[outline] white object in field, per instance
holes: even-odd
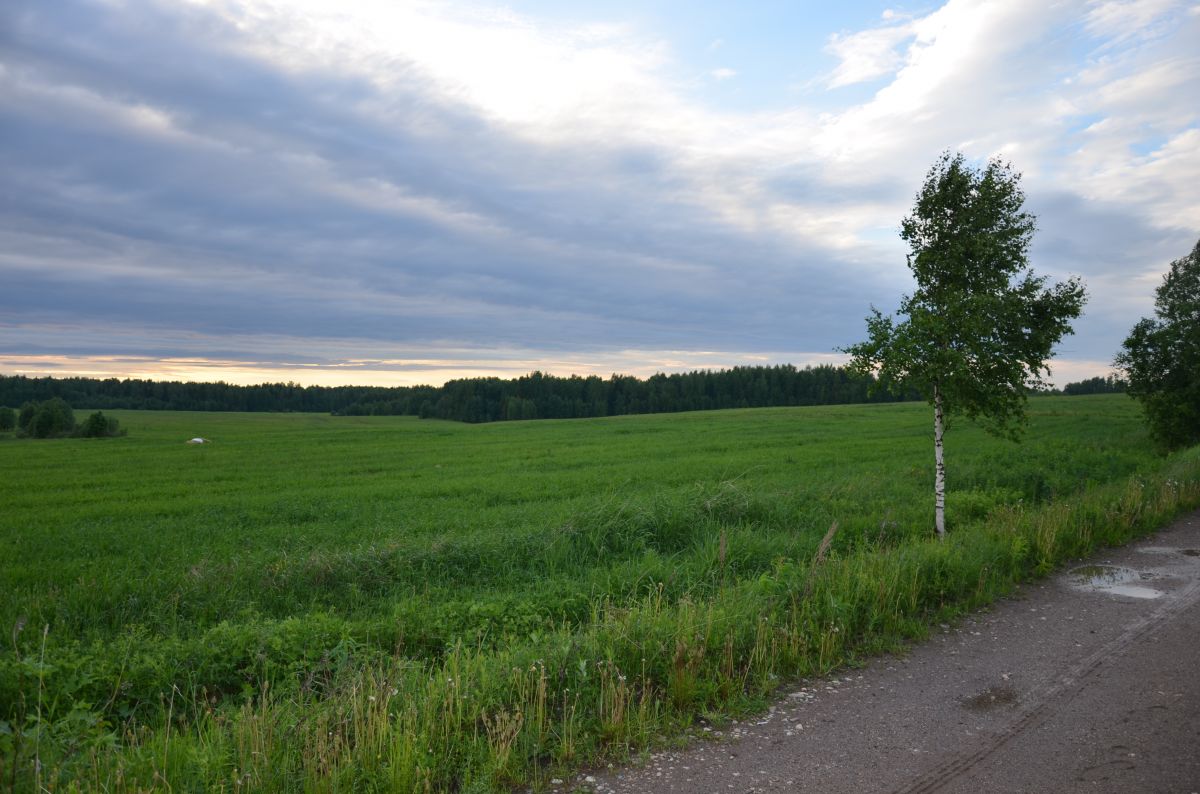
[[[210,440],[200,437],[196,437],[188,440],[186,443],[191,444],[201,444],[210,443]]]

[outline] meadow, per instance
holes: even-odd
[[[929,624],[982,604],[1098,545],[1125,542],[1200,504],[1200,453],[1155,454],[1136,405],[1122,395],[1034,398],[1023,443],[994,439],[967,422],[953,422],[947,436],[949,541],[933,541],[931,415],[925,404],[785,408],[472,425],[400,417],[112,411],[130,435],[113,439],[21,440],[0,435],[0,626],[9,640],[0,655],[0,790],[490,791],[532,785],[677,740],[702,724],[760,708],[778,686],[920,638]]]

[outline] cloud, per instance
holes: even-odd
[[[250,360],[261,370],[303,360],[296,350],[338,347],[315,358],[334,370],[355,359],[442,361],[439,351],[462,350],[470,367],[498,360],[635,370],[678,350],[680,360],[742,360],[756,351],[828,351],[858,339],[869,305],[894,306],[910,284],[896,230],[925,169],[943,147],[960,148],[973,158],[1003,153],[1025,171],[1030,205],[1043,217],[1035,264],[1053,274],[1080,273],[1092,284],[1091,317],[1071,343],[1088,360],[1105,360],[1118,333],[1138,316],[1120,279],[1151,276],[1189,248],[1199,210],[1200,67],[1193,51],[1200,19],[1180,3],[949,2],[923,16],[886,15],[878,26],[834,35],[828,48],[839,64],[823,79],[846,101],[820,110],[799,103],[769,110],[728,109],[694,97],[676,51],[655,33],[609,22],[562,28],[486,6],[422,3],[212,2],[44,3],[16,0],[0,12],[0,269],[6,361],[80,361],[119,344],[122,359]],[[224,356],[221,340],[235,338],[240,352]],[[849,96],[863,82],[879,85],[870,95]]]
[[[737,75],[737,72],[732,69],[723,67],[712,70],[709,75],[718,80],[727,80]]]
[[[1131,38],[1145,38],[1156,37],[1166,32],[1163,25],[1170,17],[1172,11],[1178,9],[1179,3],[1175,0],[1094,0],[1090,5],[1085,17],[1086,30],[1093,36],[1108,38],[1112,44],[1122,43]]]
[[[845,34],[833,34],[825,50],[839,59],[840,63],[827,79],[828,87],[835,88],[873,80],[892,75],[903,62],[903,56],[897,49],[900,44],[912,38],[915,32],[912,24],[896,24]],[[895,15],[885,14],[885,19],[892,20]]]
[[[677,372],[748,365],[792,363],[802,366],[844,362],[846,356],[820,351],[720,351],[629,348],[562,350],[550,352],[543,349],[501,345],[463,347],[446,344],[410,346],[384,343],[365,349],[361,339],[224,334],[210,337],[179,333],[156,336],[153,344],[147,345],[147,328],[131,325],[113,326],[67,355],[59,352],[59,337],[73,340],[88,328],[65,323],[9,328],[26,352],[0,355],[0,372],[35,375],[52,370],[92,377],[136,377],[244,383],[291,381],[306,384],[416,385],[472,376],[515,377],[535,370],[606,377],[615,373],[646,377],[657,372]]]

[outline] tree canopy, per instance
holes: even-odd
[[[1189,254],[1172,262],[1160,286],[1156,289],[1155,318],[1143,318],[1132,329],[1114,363],[1126,374],[1128,392],[1142,403],[1153,437],[1163,448],[1170,449],[1200,443],[1200,240]]]
[[[1047,278],[1029,270],[1028,249],[1037,224],[1034,217],[1023,210],[1024,196],[1017,173],[1008,164],[994,158],[980,171],[968,166],[962,154],[944,153],[926,176],[911,214],[902,221],[901,236],[909,246],[907,261],[918,288],[900,301],[899,322],[875,309],[868,319],[868,340],[847,349],[857,370],[877,373],[882,386],[914,389],[931,402],[939,394],[948,410],[978,420],[995,432],[1013,436],[1022,422],[1028,390],[1043,387],[1053,346],[1071,330],[1070,321],[1078,317],[1086,298],[1078,278],[1047,287]]]

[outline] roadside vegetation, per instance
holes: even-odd
[[[486,791],[546,783],[574,769],[618,759],[762,704],[779,685],[921,637],[932,622],[981,604],[1098,546],[1123,542],[1200,503],[1200,456],[1195,448],[1159,457],[1133,401],[1120,395],[1032,398],[1027,439],[1020,446],[963,423],[947,438],[956,462],[946,492],[947,541],[933,541],[927,411],[924,404],[762,409],[603,419],[470,425],[397,417],[116,411],[133,435],[113,443],[11,444],[0,457],[5,508],[0,514],[0,622],[9,646],[0,656],[0,787],[31,790]],[[212,444],[184,444],[200,434]]]

